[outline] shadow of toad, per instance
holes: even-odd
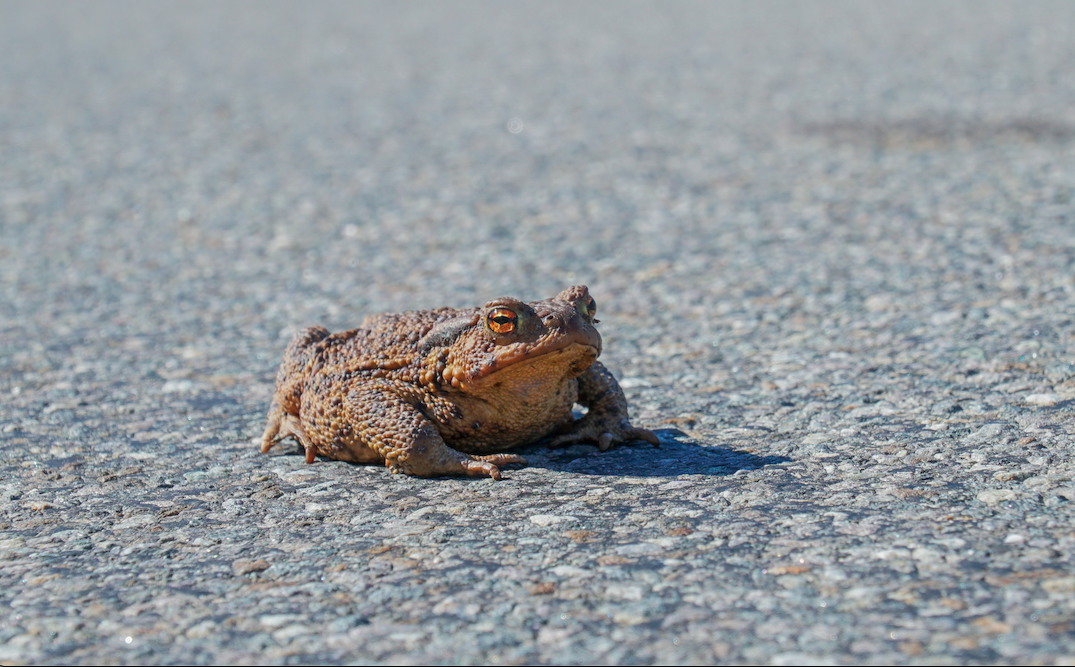
[[[701,474],[727,476],[742,470],[751,470],[792,461],[788,457],[776,455],[760,456],[750,452],[714,445],[699,444],[684,432],[674,428],[654,430],[662,442],[659,447],[638,441],[615,446],[607,452],[600,452],[595,444],[581,444],[562,449],[551,449],[541,442],[511,451],[526,457],[528,468],[541,468],[576,474],[599,476],[658,477],[675,477],[687,474]],[[303,448],[289,440],[293,447],[277,447],[271,455],[304,456]],[[514,466],[503,469],[510,474]]]
[[[578,445],[560,450],[550,450],[539,444],[518,451],[527,459],[530,467],[539,467],[577,474],[601,476],[672,477],[688,474],[730,475],[742,470],[753,470],[766,466],[790,462],[790,458],[777,455],[761,456],[748,452],[712,445],[700,445],[678,429],[662,429],[654,431],[662,441],[659,447],[640,442],[621,444],[606,452],[600,452],[594,445]]]

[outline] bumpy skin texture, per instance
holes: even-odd
[[[601,350],[601,338],[594,326],[596,305],[585,286],[572,286],[553,298],[528,304],[512,298],[498,298],[476,309],[442,309],[370,316],[357,329],[333,334],[318,326],[298,332],[285,351],[262,445],[263,453],[287,436],[302,443],[309,464],[318,456],[350,462],[383,462],[392,471],[421,476],[456,475],[500,477],[499,465],[526,465],[522,457],[501,452],[556,434],[549,446],[562,446],[583,441],[596,441],[603,452],[616,442],[640,439],[658,445],[656,434],[630,425],[626,400],[613,375],[596,360]],[[588,408],[587,415],[575,421],[571,409],[576,402]]]

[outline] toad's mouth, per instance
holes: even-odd
[[[589,368],[598,357],[600,349],[592,345],[576,342],[570,342],[558,347],[535,350],[522,349],[516,352],[507,352],[491,358],[475,373],[469,378],[471,383],[480,381],[494,375],[514,374],[514,372],[532,374],[539,373],[552,375],[560,373],[565,378],[576,377]]]

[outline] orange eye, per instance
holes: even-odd
[[[592,318],[596,313],[597,306],[595,300],[590,296],[586,305],[587,314]]]
[[[505,308],[497,308],[489,313],[487,317],[487,325],[490,330],[497,334],[507,334],[513,332],[516,328],[518,317],[516,313],[509,309]]]

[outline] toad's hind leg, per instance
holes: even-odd
[[[390,471],[425,477],[448,475],[501,478],[500,465],[527,465],[524,458],[510,454],[498,454],[482,456],[470,456],[449,447],[431,422],[414,406],[391,393],[380,385],[352,390],[345,403],[348,420],[365,445],[373,449],[382,457]]]
[[[281,439],[291,436],[298,440],[305,450],[307,463],[312,463],[318,452],[298,420],[303,387],[305,383],[305,369],[316,350],[316,345],[330,335],[327,329],[320,327],[310,327],[295,334],[284,353],[277,377],[273,400],[268,414],[266,428],[262,437],[261,452],[266,453]]]
[[[266,453],[281,440],[289,436],[293,437],[304,447],[306,463],[313,463],[318,454],[318,450],[304,430],[297,416],[285,413],[278,403],[274,401],[269,413],[267,426],[262,438],[261,451]]]

